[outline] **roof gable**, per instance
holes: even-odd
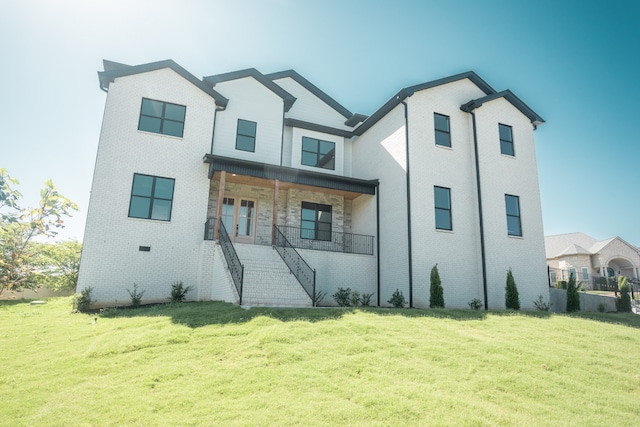
[[[529,107],[514,94],[510,90],[507,90],[491,94],[484,97],[473,100],[461,106],[461,109],[466,112],[470,112],[486,103],[499,98],[503,98],[513,105],[517,109],[530,120],[533,125],[537,126],[545,122],[538,114]]]
[[[101,90],[107,91],[110,83],[114,82],[116,78],[160,70],[165,68],[169,68],[213,98],[217,106],[226,107],[228,99],[194,76],[172,60],[171,59],[151,63],[134,66],[128,66],[128,65],[106,60],[103,60],[105,71],[98,72]]]
[[[241,70],[220,74],[203,77],[203,81],[209,84],[213,87],[218,83],[228,81],[249,77],[252,77],[278,96],[283,99],[285,107],[285,111],[289,111],[296,100],[296,98],[285,90],[273,82],[271,80],[254,68]]]
[[[619,237],[614,237],[601,241],[597,242],[589,249],[595,254],[601,252],[605,248],[611,244],[615,241],[618,241],[627,246],[635,252],[639,252],[638,248],[630,244],[621,238]]]
[[[573,233],[547,236],[544,237],[546,255],[547,259],[555,258],[561,255],[573,245],[579,245],[582,249],[587,248],[591,249],[591,248],[597,241],[596,239],[581,232]]]

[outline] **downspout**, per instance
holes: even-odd
[[[211,145],[210,154],[213,154],[213,148],[215,135],[216,119],[217,121],[218,112],[223,111],[226,109],[223,107],[216,106],[214,112],[215,110],[213,125],[212,134]]]
[[[487,283],[486,262],[485,243],[484,234],[483,215],[481,191],[481,185],[479,163],[479,153],[477,136],[476,117],[472,107],[466,104],[461,107],[462,111],[469,113],[472,117],[473,136],[474,144],[475,163],[477,187],[478,209],[481,253],[482,273],[485,310],[488,310],[488,296]]]
[[[379,215],[380,209],[379,194],[379,190],[380,186],[378,182],[376,185],[376,239],[376,253],[377,275],[377,306],[380,307],[380,291],[381,287],[380,283],[380,224]]]
[[[284,141],[285,121],[285,115],[286,113],[284,103],[284,99],[283,102],[283,107],[282,124],[281,143],[281,151],[280,162],[280,166],[283,166],[283,159]]]
[[[403,101],[400,101],[404,106],[405,128],[406,152],[406,175],[407,219],[408,223],[407,228],[408,261],[409,279],[409,308],[413,308],[413,290],[412,257],[412,240],[411,217],[410,171],[409,144],[408,104]]]

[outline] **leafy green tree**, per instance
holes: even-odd
[[[569,277],[569,281],[567,283],[567,290],[566,295],[567,299],[566,304],[566,310],[568,313],[578,311],[580,311],[580,297],[578,291],[580,287],[576,285],[576,281],[574,273],[572,272]]]
[[[31,242],[29,246],[33,246],[32,251],[34,255],[32,263],[33,268],[31,272],[31,276],[28,280],[36,283],[40,286],[46,287],[55,290],[76,290],[80,261],[80,257],[82,244],[74,240],[53,243],[49,243]]]
[[[519,310],[520,308],[519,295],[515,281],[510,267],[507,274],[505,293],[505,303],[506,309]]]
[[[632,312],[630,294],[629,296],[630,288],[626,276],[618,276],[618,287],[621,295],[616,298],[616,310],[619,312]]]
[[[430,275],[430,297],[429,304],[430,308],[444,308],[445,306],[444,296],[438,269],[436,264],[432,269]]]
[[[37,208],[23,208],[19,206],[19,201],[22,197],[21,193],[14,188],[20,183],[10,176],[5,168],[0,168],[0,294],[5,290],[18,290],[37,286],[35,280],[36,266],[34,262],[36,245],[29,245],[37,236],[52,237],[58,234],[56,230],[64,227],[63,217],[70,216],[72,210],[78,210],[77,205],[59,193],[57,189],[51,180],[47,180],[39,195],[41,199]]]

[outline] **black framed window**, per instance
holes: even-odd
[[[301,238],[326,241],[331,241],[332,219],[332,207],[329,205],[307,202],[302,202],[301,221]]]
[[[302,156],[301,163],[304,165],[316,167],[333,170],[335,169],[335,143],[307,137],[302,137]]]
[[[452,230],[451,201],[451,191],[449,188],[434,186],[435,223],[436,229],[448,230]]]
[[[129,213],[129,217],[147,219],[166,221],[171,221],[172,204],[175,180],[170,178],[165,178],[140,174],[134,174],[130,203]]]
[[[505,197],[506,213],[507,221],[508,235],[515,236],[522,236],[521,217],[519,203],[519,198],[520,197],[506,194]]]
[[[236,148],[238,150],[253,152],[255,152],[255,144],[257,124],[256,122],[249,121],[241,119],[238,119],[237,125]]]
[[[451,147],[450,122],[450,117],[436,113],[434,113],[435,140],[436,145]]]
[[[185,106],[154,100],[143,98],[142,101],[138,130],[173,136],[179,137],[183,136],[184,125],[186,110]]]
[[[515,156],[513,137],[512,131],[512,127],[504,124],[499,124],[500,148],[503,155]]]

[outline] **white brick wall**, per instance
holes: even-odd
[[[109,87],[98,151],[87,218],[78,288],[94,287],[93,298],[102,303],[128,303],[130,298],[125,289],[132,289],[135,282],[144,293],[144,300],[162,300],[169,296],[171,283],[180,280],[187,286],[195,287],[188,296],[191,300],[197,298],[197,277],[200,245],[203,237],[203,225],[206,218],[209,183],[207,176],[208,167],[202,162],[202,156],[209,151],[215,108],[214,99],[169,69],[155,71],[116,79]],[[128,218],[128,212],[134,172],[175,179],[172,214],[170,222]],[[137,130],[142,97],[186,105],[186,114],[183,138],[170,137]],[[139,252],[140,245],[152,247],[150,252]]]

